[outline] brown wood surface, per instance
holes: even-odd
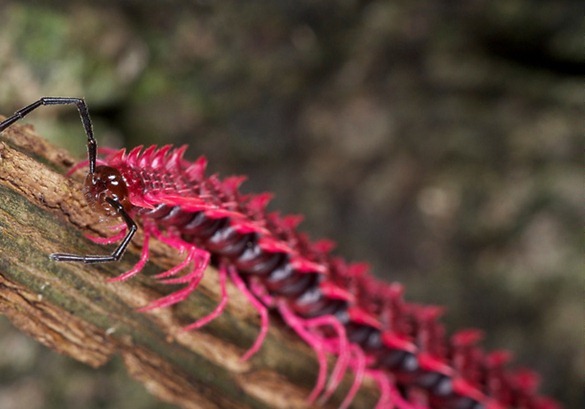
[[[152,242],[150,261],[142,274],[123,283],[107,283],[105,279],[125,272],[139,259],[141,236],[136,237],[122,262],[97,265],[52,262],[47,256],[54,251],[82,254],[107,254],[113,247],[93,244],[83,234],[107,236],[110,220],[101,220],[87,207],[81,193],[81,174],[68,178],[63,174],[75,162],[65,150],[56,148],[37,136],[31,127],[14,125],[0,135],[0,312],[8,317],[13,324],[48,347],[94,367],[102,366],[115,354],[121,354],[130,375],[142,382],[149,392],[182,408],[309,408],[306,399],[314,383],[318,367],[313,352],[274,316],[266,342],[258,354],[248,362],[241,362],[240,357],[253,342],[258,332],[259,318],[245,298],[230,286],[230,304],[222,316],[199,331],[182,331],[183,326],[210,312],[218,302],[217,274],[210,268],[196,294],[180,305],[143,314],[135,309],[169,292],[172,288],[158,284],[148,276],[177,264],[182,257],[161,243]],[[359,408],[373,407],[378,392],[371,382],[366,382],[352,407]],[[336,407],[343,398],[353,377],[348,376],[328,407]]]

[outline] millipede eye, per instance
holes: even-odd
[[[93,173],[89,173],[86,178],[84,186],[84,193],[87,201],[91,207],[95,210],[110,216],[116,216],[117,210],[105,199],[110,198],[122,204],[125,208],[129,208],[128,195],[128,190],[125,179],[117,169],[107,166],[98,166]]]

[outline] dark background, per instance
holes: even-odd
[[[206,154],[212,171],[250,175],[243,190],[276,192],[272,208],[307,216],[302,226],[313,238],[330,237],[338,242],[337,252],[352,261],[369,260],[377,277],[404,282],[408,301],[448,306],[444,320],[450,331],[469,326],[486,329],[485,348],[509,348],[515,352],[517,364],[537,369],[543,375],[543,390],[572,408],[583,407],[584,373],[583,167],[584,5],[579,1],[476,0],[472,1],[244,1],[76,2],[0,2],[0,111],[4,116],[42,96],[84,96],[88,102],[101,146],[130,147],[140,144],[190,144],[189,158]],[[126,376],[118,360],[97,371],[57,355],[18,333],[3,318],[0,322],[0,408],[165,408]],[[30,117],[40,133],[83,157],[86,147],[75,109],[43,108]]]

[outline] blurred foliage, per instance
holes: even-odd
[[[100,144],[131,147],[140,144],[189,143],[191,159],[205,153],[212,171],[250,175],[245,190],[277,192],[273,208],[306,215],[303,226],[313,237],[328,236],[339,242],[338,251],[350,260],[370,260],[376,276],[405,283],[407,300],[448,305],[445,321],[451,330],[472,325],[486,330],[486,347],[514,349],[520,363],[537,369],[544,377],[544,390],[571,407],[583,407],[584,344],[582,224],[584,214],[582,161],[583,135],[583,3],[576,1],[478,0],[471,2],[433,1],[198,1],[131,2],[0,1],[0,108],[5,115],[43,95],[83,96],[88,100]],[[63,408],[165,408],[121,375],[119,362],[97,372],[49,353],[1,324],[0,407],[8,409]],[[82,156],[86,148],[75,110],[47,108],[30,117],[39,131]]]

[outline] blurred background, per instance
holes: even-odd
[[[397,1],[132,1],[0,1],[0,111],[4,116],[42,96],[79,96],[87,98],[100,146],[131,147],[141,144],[189,144],[188,158],[207,155],[212,173],[250,175],[243,190],[276,192],[271,208],[306,215],[302,226],[313,238],[330,237],[338,243],[337,253],[352,261],[368,260],[379,278],[404,283],[408,301],[447,306],[444,321],[451,332],[462,327],[479,327],[486,331],[485,347],[513,349],[517,365],[533,367],[543,375],[542,389],[571,408],[582,407],[585,375],[583,224],[583,91],[585,68],[583,2],[551,0]],[[155,400],[129,378],[118,360],[97,371],[51,352],[21,334],[0,318],[0,409],[75,408],[171,408]],[[83,158],[85,138],[74,108],[44,108],[29,117],[40,133]]]

